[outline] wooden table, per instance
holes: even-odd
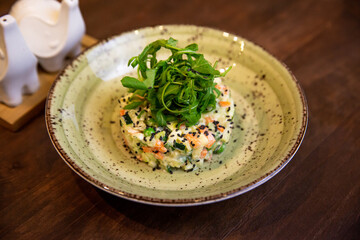
[[[44,112],[15,134],[0,127],[0,238],[9,239],[208,239],[360,239],[360,83],[360,1],[309,1],[267,0],[217,1],[160,1],[82,0],[80,4],[87,27],[87,33],[99,39],[141,27],[163,24],[192,24],[213,27],[242,36],[261,45],[288,65],[303,86],[309,105],[309,127],[302,146],[291,162],[275,177],[261,186],[243,195],[218,203],[196,207],[177,208],[148,206],[115,197],[96,189],[76,175],[62,160],[50,142],[45,126]],[[2,15],[8,11],[13,1],[1,0],[0,11]]]

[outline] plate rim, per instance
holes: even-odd
[[[78,175],[86,181],[96,187],[110,194],[135,202],[158,206],[167,206],[172,207],[176,206],[180,207],[191,206],[195,206],[213,203],[225,200],[245,193],[263,184],[269,180],[282,170],[290,161],[294,156],[300,147],[305,136],[308,124],[308,106],[304,91],[295,76],[285,63],[281,61],[270,52],[260,45],[254,42],[242,37],[237,34],[231,34],[242,39],[243,39],[257,47],[269,55],[284,67],[291,77],[294,82],[299,93],[303,109],[302,118],[302,123],[298,134],[294,143],[285,158],[272,170],[248,184],[223,193],[220,193],[203,197],[176,199],[156,198],[143,196],[122,191],[107,185],[94,178],[79,167],[77,165],[68,155],[63,149],[56,138],[52,124],[50,112],[52,97],[57,83],[61,80],[61,76],[82,56],[83,56],[92,49],[105,43],[111,40],[134,32],[135,31],[143,32],[147,30],[154,29],[161,27],[166,28],[177,28],[181,27],[196,28],[200,28],[220,32],[225,32],[222,30],[215,28],[204,26],[185,24],[171,24],[167,25],[160,25],[145,27],[124,32],[104,39],[88,47],[70,61],[57,75],[49,90],[46,100],[45,107],[45,121],[47,132],[54,147],[60,156],[69,167]]]

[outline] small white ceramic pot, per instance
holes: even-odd
[[[28,47],[19,29],[15,19],[11,15],[6,15],[0,18],[0,101],[12,107],[19,105],[22,101],[22,93],[30,94],[35,92],[39,86],[39,82],[37,72],[37,59]]]
[[[65,57],[73,57],[80,53],[81,47],[80,43],[85,31],[85,25],[79,8],[79,4],[78,0],[64,0],[60,3],[54,0],[18,0],[13,6],[10,13],[17,21],[21,31],[30,49],[37,57],[41,66],[47,71],[51,72],[60,70],[65,64]]]

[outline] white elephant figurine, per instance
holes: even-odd
[[[52,72],[60,70],[65,64],[65,57],[73,57],[80,53],[81,49],[81,40],[85,32],[85,24],[80,11],[78,0],[64,0],[60,3],[55,0],[19,0],[12,6],[10,13],[17,21],[21,31],[30,49],[37,57],[41,66],[47,71]]]
[[[22,101],[22,93],[30,94],[35,92],[39,87],[39,81],[37,73],[37,59],[28,47],[18,27],[16,20],[11,15],[6,15],[0,18],[0,101],[12,107],[19,105]]]

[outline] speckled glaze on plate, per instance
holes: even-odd
[[[64,161],[79,175],[93,185],[112,194],[135,201],[149,204],[167,206],[184,206],[206,204],[230,198],[246,192],[264,183],[281,170],[291,159],[299,147],[306,131],[308,114],[306,101],[298,82],[285,66],[260,47],[238,36],[209,28],[184,25],[172,25],[145,28],[122,34],[103,41],[87,50],[63,70],[56,79],[48,95],[46,106],[46,123],[51,140]],[[222,69],[231,65],[234,67],[222,81],[231,88],[231,93],[237,105],[234,118],[235,126],[231,139],[224,153],[216,157],[201,170],[192,172],[175,171],[172,175],[163,170],[153,171],[149,166],[134,159],[125,149],[120,135],[117,108],[119,98],[127,91],[122,86],[120,80],[124,75],[135,75],[136,70],[127,67],[128,58],[139,54],[148,43],[161,38],[171,37],[178,39],[181,46],[196,42],[199,46],[199,50],[212,62],[219,60],[218,68]]]

